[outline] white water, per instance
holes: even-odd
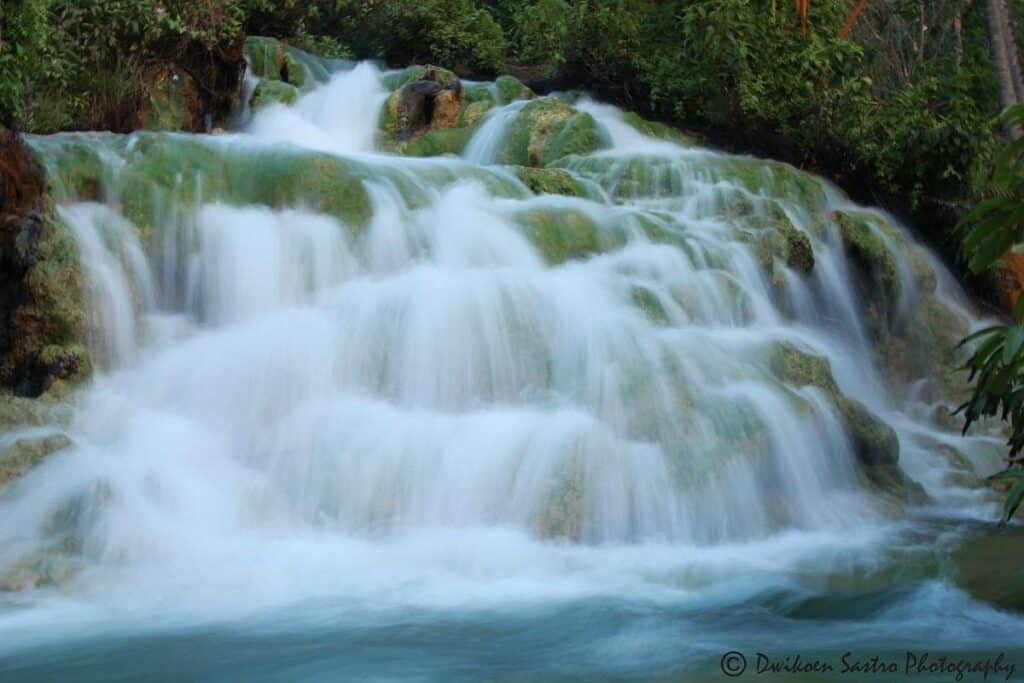
[[[371,154],[384,91],[375,68],[363,63],[289,106],[257,112],[246,133],[216,144],[288,144],[338,154],[357,153],[418,183],[430,202],[412,207],[385,178],[370,187],[375,217],[365,232],[352,234],[334,218],[300,207],[286,210],[210,203],[165,227],[164,246],[141,247],[129,223],[110,206],[76,202],[60,210],[79,241],[102,334],[94,342],[104,368],[84,395],[68,433],[75,446],[45,462],[0,498],[0,574],[20,576],[44,554],[62,567],[60,588],[32,590],[15,599],[28,607],[0,618],[0,633],[21,644],[66,637],[47,625],[60,618],[70,633],[99,624],[158,627],[245,615],[326,598],[376,608],[475,609],[604,596],[655,600],[742,600],[742,582],[792,573],[826,575],[882,565],[903,528],[898,515],[860,483],[843,423],[820,390],[783,386],[768,372],[767,353],[781,339],[828,358],[840,387],[886,419],[900,434],[902,467],[940,500],[958,505],[957,514],[989,517],[993,503],[983,494],[948,483],[949,462],[917,444],[921,435],[947,441],[974,455],[981,474],[998,466],[998,438],[959,439],[924,420],[932,407],[914,396],[891,395],[874,363],[845,257],[834,233],[814,241],[816,265],[809,278],[787,269],[783,294],[773,292],[750,245],[737,240],[712,210],[729,187],[700,181],[701,164],[714,154],[645,138],[624,124],[614,108],[583,104],[607,129],[613,146],[597,155],[625,161],[638,155],[686,166],[680,194],[610,205],[562,197],[496,198],[478,181],[433,185],[416,174],[431,163],[461,172],[464,160],[407,161]],[[534,211],[578,210],[608,230],[625,225],[631,239],[619,249],[552,267],[524,235],[524,215]],[[518,105],[495,109],[462,156],[471,163],[492,162]],[[685,229],[690,252],[646,239],[634,221],[643,212]],[[652,323],[630,297],[641,286],[661,304],[670,325]],[[935,259],[946,303],[961,308],[963,299]],[[903,271],[905,308],[914,305],[910,276]],[[64,539],[76,539],[76,553],[55,552]],[[786,207],[799,226],[800,207]],[[847,205],[833,192],[831,209]]]

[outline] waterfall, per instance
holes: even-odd
[[[881,560],[912,502],[898,502],[866,481],[850,414],[893,432],[909,484],[964,516],[989,516],[994,501],[951,475],[980,476],[998,467],[1000,436],[983,433],[963,439],[934,417],[949,404],[936,375],[912,369],[913,335],[893,322],[936,311],[965,330],[979,323],[949,273],[889,215],[854,205],[828,184],[785,167],[651,137],[628,124],[616,108],[586,101],[576,106],[602,129],[604,149],[566,156],[551,166],[591,191],[576,197],[532,193],[509,169],[493,165],[526,99],[495,107],[480,122],[461,155],[414,160],[377,151],[379,114],[389,94],[378,68],[365,63],[335,74],[291,105],[257,110],[242,132],[206,138],[147,133],[96,142],[69,135],[31,141],[57,176],[74,150],[93,145],[104,171],[101,197],[59,196],[61,219],[75,234],[88,283],[98,374],[81,393],[64,433],[74,442],[10,487],[0,501],[0,577],[48,563],[48,576],[94,609],[224,618],[323,598],[433,609],[594,595],[689,595],[759,573],[826,572]],[[868,297],[838,217],[854,216],[892,267]],[[908,379],[888,377],[878,338],[898,340]],[[759,225],[793,238],[769,272]],[[779,357],[817,369],[816,380],[797,381]]]

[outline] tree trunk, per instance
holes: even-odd
[[[1000,86],[1000,106],[1004,109],[1018,103],[1017,90],[1014,80],[1014,69],[1011,63],[1009,54],[1007,36],[1012,40],[1010,33],[1009,20],[1003,0],[987,0],[987,15],[990,46]],[[1021,136],[1018,128],[1008,125],[1006,133],[1015,139]]]
[[[1003,28],[1004,40],[1017,100],[1019,102],[1024,101],[1024,82],[1021,71],[1020,57],[1015,34],[1012,14],[1005,0],[1001,0],[1004,20]]]
[[[918,4],[919,12],[919,35],[918,56],[919,62],[924,62],[925,54],[925,49],[928,27],[926,21],[925,5],[924,0],[919,0]]]
[[[849,16],[840,33],[840,37],[845,39],[848,35],[862,12],[865,10],[868,4],[868,0],[860,0]]]
[[[961,66],[963,58],[963,14],[967,4],[969,4],[970,0],[958,0],[955,6],[953,22],[953,27],[955,39],[955,63],[958,68]]]

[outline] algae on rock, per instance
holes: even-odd
[[[499,163],[524,166],[544,167],[566,156],[587,154],[602,147],[602,136],[596,122],[590,114],[577,111],[569,105],[555,98],[541,98],[529,102],[517,113],[501,146],[497,158]]]

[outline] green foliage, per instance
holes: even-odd
[[[844,173],[854,173],[912,207],[925,197],[957,202],[966,196],[987,162],[991,149],[995,100],[981,8],[971,7],[964,16],[963,46],[958,54],[952,35],[954,0],[939,0],[928,5],[928,41],[921,42],[917,2],[874,3],[859,24],[864,30],[851,41],[839,37],[851,5],[844,0],[814,0],[806,34],[792,4],[762,0],[718,0],[650,2],[643,0],[594,0],[572,4],[566,66],[569,75],[603,94],[660,119],[722,131],[742,144],[779,147],[794,162],[829,166]]]
[[[199,89],[209,97],[218,97],[213,90],[231,82],[232,65],[241,65],[241,44],[246,31],[255,26],[271,27],[305,46],[336,56],[348,56],[348,51],[336,38],[316,34],[307,27],[317,18],[322,3],[287,0],[30,0],[5,6],[0,47],[0,105],[1,117],[34,132],[87,128],[126,130],[137,127],[141,100],[153,87],[152,78],[176,63],[200,82]]]
[[[990,483],[1010,482],[1011,487],[1005,497],[1001,523],[1005,524],[1012,518],[1024,500],[1024,467],[1011,467],[986,479]]]
[[[389,0],[385,2],[374,2],[370,0],[334,0],[321,3],[313,19],[308,24],[308,30],[319,35],[330,35],[352,49],[353,55],[359,58],[383,59],[392,65],[405,66],[415,63],[429,63],[440,64],[463,75],[494,76],[503,68],[507,45],[504,32],[490,13],[477,7],[472,0]]]
[[[987,417],[997,417],[1007,422],[1011,431],[1008,441],[1010,468],[993,479],[1018,479],[1024,472],[1022,451],[1024,447],[1024,296],[1018,296],[1013,313],[1015,324],[991,326],[969,335],[962,343],[975,345],[967,366],[974,384],[971,398],[960,408],[965,418],[964,433],[975,420]],[[991,267],[1011,248],[1024,242],[1024,137],[1008,144],[996,158],[987,198],[965,216],[960,225],[966,236],[963,241],[964,255],[975,272]],[[1020,481],[1007,493],[1002,521],[1009,521],[1024,498],[1024,481]],[[1024,123],[1024,105],[1019,105],[1008,110],[1002,119],[1012,127]]]
[[[961,222],[961,229],[966,230],[963,248],[971,269],[976,273],[990,267],[1015,245],[1024,243],[1024,138],[1020,138],[1007,145],[996,158],[987,193],[988,197],[967,214]],[[1024,124],[1024,103],[1007,110],[1001,120],[1009,126],[1018,127]]]
[[[4,9],[0,47],[0,91],[0,121],[8,122],[12,119],[20,119],[24,109],[24,101],[31,95],[34,84],[52,72],[58,72],[62,65],[54,62],[47,49],[50,35],[47,12],[48,0],[25,0],[18,3],[9,3]]]

